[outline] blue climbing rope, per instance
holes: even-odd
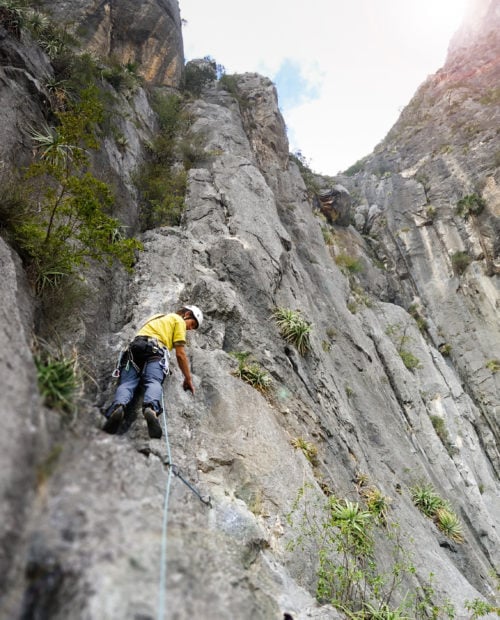
[[[166,484],[162,524],[161,558],[159,587],[158,608],[157,620],[164,620],[166,607],[166,587],[167,565],[167,537],[168,515],[168,509],[170,490],[173,471],[171,465],[171,452],[168,434],[167,423],[163,393],[162,391],[162,413],[167,456],[169,466]]]
[[[172,476],[174,475],[180,479],[200,500],[205,505],[212,507],[211,496],[202,496],[198,489],[183,477],[178,467],[172,463],[171,450],[168,435],[166,412],[163,391],[162,393],[162,414],[166,447],[167,457],[168,472],[166,484],[164,504],[162,524],[161,559],[159,586],[158,607],[158,611],[157,620],[164,620],[166,607],[166,589],[167,567],[167,537],[168,515],[168,508],[170,491]]]

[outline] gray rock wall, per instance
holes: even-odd
[[[315,546],[290,550],[288,545],[301,531],[287,522],[300,488],[307,484],[310,509],[329,492],[358,502],[360,474],[391,499],[389,519],[399,522],[403,544],[417,570],[405,583],[411,591],[434,575],[434,598],[438,605],[450,600],[458,618],[467,618],[464,601],[494,595],[490,571],[499,564],[498,523],[499,510],[497,376],[484,368],[500,338],[494,310],[499,306],[495,276],[487,275],[480,254],[460,278],[451,270],[450,251],[464,243],[481,245],[476,226],[461,224],[445,206],[437,221],[425,226],[428,186],[413,177],[409,158],[396,173],[380,178],[372,171],[390,158],[390,149],[378,153],[359,177],[340,180],[354,194],[362,192],[364,237],[352,227],[330,227],[333,244],[325,244],[324,221],[313,211],[297,166],[287,162],[287,141],[274,90],[267,79],[252,74],[239,77],[240,95],[249,101],[243,113],[232,95],[211,85],[190,107],[196,130],[206,135],[207,160],[190,171],[183,225],[147,231],[134,275],[95,273],[91,279],[100,303],[89,303],[72,338],[79,345],[83,364],[97,374],[70,425],[40,406],[30,348],[31,304],[15,258],[5,244],[0,246],[4,296],[2,314],[4,370],[0,375],[7,432],[2,435],[2,486],[8,495],[2,504],[0,568],[6,571],[0,616],[15,618],[141,619],[157,617],[163,601],[168,619],[341,618],[338,612],[315,601]],[[199,332],[190,333],[188,350],[196,389],[195,397],[182,391],[181,374],[174,361],[165,391],[171,457],[185,479],[212,502],[207,506],[178,478],[171,479],[166,540],[163,536],[169,453],[165,441],[149,440],[138,402],[128,412],[126,423],[116,436],[103,434],[100,407],[110,400],[114,385],[110,376],[117,354],[147,316],[189,302],[201,305],[207,318]],[[140,158],[142,141],[155,127],[145,95],[139,91],[121,128],[132,147],[125,160],[110,141],[100,155],[102,166],[114,179],[122,166],[123,213],[133,225],[135,199],[130,180],[135,155]],[[466,543],[454,543],[412,504],[409,488],[419,481],[430,482],[460,517]],[[271,314],[276,305],[300,310],[312,324],[311,351],[304,357],[282,339]],[[235,376],[234,351],[248,351],[273,380],[267,397]],[[458,181],[437,173],[430,186],[443,205]],[[362,262],[364,270],[354,276],[334,260],[347,251]],[[407,310],[416,300],[429,325],[423,334]],[[292,443],[298,439],[309,442],[318,452],[315,466]],[[403,339],[420,365],[408,370],[399,353]],[[490,231],[496,183],[492,172],[487,215]],[[42,481],[35,476],[57,447],[57,457]],[[381,565],[390,567],[389,548],[383,542],[377,552]],[[446,435],[438,434],[432,418],[443,420]],[[452,344],[449,357],[439,351],[442,343]],[[419,161],[417,143],[407,149]],[[9,387],[19,397],[11,401]]]
[[[131,1],[117,0],[100,1],[94,0],[66,0],[58,3],[42,1],[41,5],[59,21],[71,29],[81,40],[85,49],[105,58],[109,58],[123,65],[130,63],[137,65],[140,74],[149,84],[178,87],[182,76],[184,61],[179,5],[177,0],[144,0],[139,3]]]

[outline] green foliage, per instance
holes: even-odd
[[[426,215],[428,219],[432,222],[433,222],[437,214],[437,208],[431,205],[428,205],[426,208]]]
[[[77,42],[71,34],[58,26],[52,23],[46,15],[35,9],[29,5],[34,3],[24,0],[0,0],[0,22],[12,33],[18,35],[21,29],[27,30],[34,39],[51,59],[54,59],[68,50],[72,46]]]
[[[444,420],[442,417],[435,415],[431,415],[430,418],[434,429],[443,442],[444,444],[444,440],[448,440],[448,436]]]
[[[4,233],[20,253],[36,292],[43,297],[51,289],[59,288],[91,260],[112,262],[115,258],[130,270],[135,260],[135,251],[142,246],[135,240],[115,235],[120,228],[119,222],[108,214],[114,201],[110,188],[91,173],[87,150],[97,148],[99,144],[96,133],[97,126],[102,117],[102,108],[95,88],[89,88],[81,92],[78,100],[73,100],[66,108],[55,113],[58,124],[54,127],[46,127],[41,130],[32,130],[32,135],[37,151],[37,156],[21,177],[10,181],[4,192],[12,191],[1,206],[8,213],[4,223]]]
[[[422,513],[433,519],[439,529],[448,537],[458,543],[464,543],[464,538],[462,528],[458,518],[447,502],[441,498],[430,484],[417,484],[410,489],[413,503],[417,506]]]
[[[449,357],[452,349],[453,348],[451,344],[449,343],[443,343],[439,345],[438,349],[441,354],[445,357]]]
[[[465,252],[461,251],[457,251],[451,256],[451,260],[453,268],[456,274],[460,275],[463,274],[471,262],[472,260],[470,256]]]
[[[473,599],[475,600],[465,602],[465,608],[470,611],[473,612],[470,620],[475,620],[479,618],[483,617],[489,614],[495,614],[500,618],[500,606],[495,606],[483,600],[479,599]]]
[[[400,349],[398,352],[406,368],[412,371],[421,367],[420,361],[414,354],[409,351],[405,349]]]
[[[19,36],[26,10],[26,2],[19,0],[0,0],[0,24],[4,26],[6,30],[12,34]]]
[[[438,528],[449,538],[460,544],[464,542],[463,530],[459,520],[456,514],[447,508],[444,507],[437,510],[434,519]]]
[[[396,341],[397,351],[401,358],[406,368],[411,371],[421,367],[420,360],[412,353],[405,348],[406,345],[411,342],[412,338],[406,334],[410,324],[403,325],[398,323],[398,324],[391,325],[386,328],[386,334]]]
[[[344,172],[345,175],[349,176],[353,176],[358,172],[359,172],[363,169],[366,164],[368,160],[368,156],[366,156],[356,162],[346,170]]]
[[[184,110],[181,99],[175,95],[157,94],[153,99],[153,108],[157,115],[160,130],[148,147],[148,159],[138,170],[134,178],[134,182],[139,191],[140,201],[140,214],[141,228],[145,230],[164,225],[174,226],[179,225],[185,204],[184,200],[187,183],[187,172],[200,158],[205,157],[203,147],[204,137],[192,135],[189,131],[191,120]]]
[[[455,617],[455,610],[447,599],[440,606],[434,601],[436,594],[432,584],[433,574],[429,574],[429,580],[412,591],[407,589],[408,578],[415,574],[416,570],[411,561],[411,554],[403,547],[399,525],[387,521],[389,500],[375,487],[363,489],[368,477],[359,474],[358,481],[368,509],[363,508],[360,504],[331,494],[326,501],[311,501],[309,491],[312,487],[305,484],[299,491],[291,511],[287,516],[287,522],[298,534],[288,545],[289,550],[301,550],[303,563],[316,566],[317,581],[316,596],[320,603],[329,603],[350,620],[420,620]],[[469,609],[485,609],[475,601],[470,603]],[[387,551],[391,554],[392,560],[388,562]],[[450,526],[449,531],[456,531]]]
[[[137,89],[141,82],[138,72],[138,67],[137,63],[129,62],[124,65],[120,64],[117,60],[111,58],[110,65],[104,68],[101,73],[102,77],[109,83],[111,84],[116,91],[134,93]]]
[[[358,503],[332,495],[323,503],[310,506],[304,488],[299,491],[297,499],[287,520],[290,525],[296,526],[297,513],[301,515],[298,526],[300,533],[297,539],[289,548],[297,546],[312,553],[312,557],[306,559],[307,563],[313,561],[316,566],[317,578],[316,595],[319,603],[329,603],[350,618],[405,618],[402,608],[391,607],[391,600],[405,570],[409,570],[401,559],[402,548],[398,543],[390,545],[394,552],[395,564],[388,573],[384,574],[379,571],[376,560],[376,542],[384,537],[384,544],[391,535],[382,533],[378,526],[380,519],[376,511],[366,510]]]
[[[217,67],[215,61],[205,57],[205,62],[202,64],[193,63],[193,62],[187,64],[184,71],[183,80],[183,86],[184,90],[199,98],[204,87],[210,82],[215,81],[217,74]]]
[[[496,359],[491,359],[486,362],[486,368],[487,368],[493,373],[499,372],[500,370],[500,360]]]
[[[423,332],[427,330],[428,326],[427,320],[425,318],[418,308],[417,304],[412,304],[408,309],[408,313],[414,318],[420,331]]]
[[[334,243],[334,236],[330,228],[326,226],[322,226],[321,228],[323,236],[324,241],[327,246],[332,246]]]
[[[366,504],[368,511],[381,523],[386,524],[390,502],[391,500],[380,491],[377,487],[373,486],[361,489],[361,494]]]
[[[242,96],[238,86],[238,74],[225,74],[220,77],[218,84],[218,88],[225,90],[232,95],[242,109],[248,106],[246,100]]]
[[[314,466],[318,466],[318,459],[317,457],[318,453],[318,449],[313,443],[309,442],[301,437],[296,437],[291,440],[291,445],[295,448],[301,450],[309,462]]]
[[[267,372],[262,369],[257,363],[249,361],[250,353],[248,352],[232,352],[231,355],[238,360],[238,369],[233,374],[241,379],[261,392],[265,393],[269,391],[271,384],[271,379]]]
[[[289,159],[294,162],[295,162],[298,167],[306,188],[311,196],[320,192],[320,183],[316,175],[312,170],[305,156],[299,150],[294,153],[289,155]]]
[[[438,509],[444,507],[445,503],[430,484],[418,484],[411,488],[411,494],[412,500],[415,506],[428,517],[434,517]]]
[[[297,348],[297,350],[301,355],[305,355],[310,348],[310,333],[312,329],[312,324],[303,318],[299,310],[295,311],[287,308],[279,307],[274,310],[273,315],[283,338]]]
[[[73,102],[68,109],[56,113],[59,124],[54,128],[46,128],[44,132],[33,132],[33,138],[38,147],[38,156],[26,171],[25,180],[30,207],[25,210],[23,221],[16,224],[13,234],[16,243],[33,278],[37,292],[41,294],[47,286],[58,286],[63,278],[70,276],[80,267],[86,265],[90,259],[111,263],[113,259],[117,259],[130,270],[135,260],[135,251],[141,247],[135,239],[116,238],[115,232],[120,226],[118,221],[108,214],[114,200],[109,187],[90,172],[87,150],[99,147],[95,130],[98,122],[102,119],[102,111],[95,88],[90,88],[82,91],[79,101]]]
[[[347,272],[353,274],[363,271],[363,266],[362,262],[358,259],[349,255],[344,253],[339,253],[334,259],[336,264],[340,267],[343,272]]]
[[[64,355],[60,352],[57,354],[50,352],[47,347],[43,347],[34,357],[36,367],[39,391],[46,405],[51,408],[68,413],[74,408],[74,400],[81,383],[79,376],[78,366],[76,354],[69,357]]]
[[[176,226],[180,224],[185,204],[184,200],[187,183],[187,174],[185,170],[175,170],[158,163],[150,163],[143,166],[134,178],[135,183],[139,191],[141,200],[140,221],[142,230],[146,230],[161,226]]]
[[[434,429],[439,438],[450,455],[454,452],[455,449],[452,444],[450,440],[448,432],[446,428],[444,419],[442,417],[435,415],[431,415],[430,419]]]
[[[485,200],[479,195],[474,193],[466,196],[459,200],[456,206],[456,213],[460,216],[467,220],[471,215],[475,216],[480,215],[486,206]]]

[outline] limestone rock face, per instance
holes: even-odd
[[[365,169],[353,177],[341,177],[341,182],[362,197],[355,209],[359,230],[369,233],[375,254],[401,282],[402,302],[407,308],[416,303],[430,320],[429,335],[437,347],[447,342],[450,346],[450,358],[482,411],[476,426],[483,431],[493,465],[498,472],[499,461],[496,448],[490,449],[498,440],[498,378],[488,370],[488,364],[500,346],[497,332],[491,334],[490,325],[496,322],[499,308],[500,240],[500,182],[496,128],[500,120],[500,105],[498,94],[500,40],[498,36],[500,17],[497,3],[485,1],[471,6],[471,15],[452,41],[445,66],[420,87],[396,124],[366,163]],[[476,213],[463,213],[463,200],[481,200],[484,207]],[[465,255],[468,265],[462,270],[456,261]],[[392,258],[387,261],[389,247]]]
[[[331,495],[364,505],[363,484],[390,498],[387,521],[399,524],[400,542],[415,569],[404,577],[404,591],[414,592],[432,577],[433,604],[452,604],[457,618],[467,618],[466,600],[494,600],[494,583],[488,575],[500,564],[498,522],[500,499],[498,436],[498,376],[487,362],[499,355],[498,276],[487,267],[495,264],[498,168],[492,167],[488,129],[470,140],[470,158],[460,149],[432,154],[417,134],[440,137],[440,131],[419,119],[413,133],[407,121],[378,148],[359,175],[336,179],[359,203],[351,206],[356,227],[331,225],[314,210],[297,165],[288,159],[288,145],[273,86],[267,78],[251,74],[236,77],[236,95],[209,83],[199,99],[188,101],[193,133],[204,135],[206,157],[189,171],[186,205],[180,226],[156,228],[141,235],[144,245],[133,274],[94,272],[88,279],[96,294],[83,305],[77,327],[57,335],[68,346],[77,346],[89,380],[73,420],[66,421],[40,404],[31,350],[33,304],[14,253],[0,243],[2,390],[1,488],[0,565],[4,575],[0,615],[17,620],[32,618],[110,620],[155,618],[163,603],[170,618],[220,620],[340,620],[344,615],[316,597],[318,550],[307,538],[303,547],[288,544],[304,536],[318,504]],[[121,429],[113,437],[102,432],[102,412],[115,388],[111,375],[117,355],[149,315],[174,310],[189,301],[202,307],[206,318],[200,330],[188,334],[188,353],[197,393],[185,393],[175,359],[164,387],[169,442],[149,439],[138,399],[131,405]],[[122,101],[121,129],[130,146],[124,155],[108,137],[96,162],[107,181],[121,178],[122,215],[132,227],[137,216],[132,172],[156,126],[145,92],[139,89],[132,102]],[[431,485],[459,516],[465,544],[450,539],[412,502],[412,487],[421,482]],[[272,314],[277,307],[298,311],[311,323],[310,348],[304,355],[283,338]],[[235,354],[247,352],[272,381],[267,395],[238,377]],[[456,200],[477,193],[487,202],[484,211],[465,220],[455,212]],[[387,572],[393,567],[387,528],[377,528],[377,562]],[[479,95],[452,118],[466,127],[470,114],[485,115]],[[456,250],[469,250],[472,262],[459,274],[451,258]],[[307,500],[305,513],[294,509],[300,492]],[[439,111],[447,102],[436,91],[432,105]],[[35,97],[33,114],[43,114]]]
[[[179,7],[177,0],[144,0],[140,2],[117,0],[66,0],[58,3],[48,2],[41,3],[61,22],[68,23],[82,41],[86,49],[104,57],[113,59],[123,65],[128,63],[137,64],[139,74],[150,84],[178,87],[182,75],[184,58]]]

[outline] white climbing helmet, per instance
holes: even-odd
[[[187,305],[183,308],[192,312],[193,316],[197,322],[198,326],[198,328],[200,327],[203,321],[203,314],[202,312],[197,306],[193,305]]]

